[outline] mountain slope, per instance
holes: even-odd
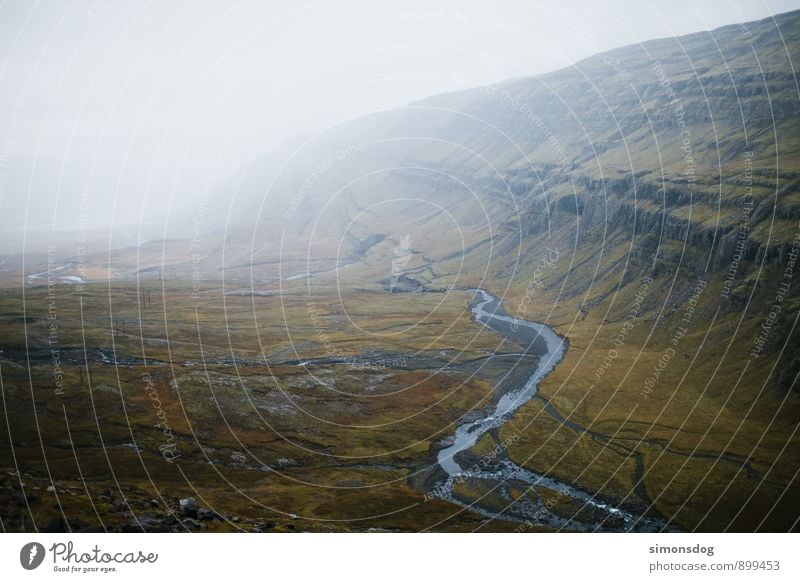
[[[217,247],[209,248],[206,263],[247,280],[254,271],[268,287],[305,287],[305,280],[279,281],[293,274],[314,273],[310,294],[323,285],[384,292],[387,278],[403,274],[406,290],[487,287],[518,308],[515,315],[552,324],[572,342],[567,358],[542,386],[542,399],[524,406],[506,429],[523,435],[509,450],[517,462],[557,474],[622,502],[633,494],[686,528],[751,530],[796,528],[797,500],[800,345],[796,324],[800,305],[795,263],[800,245],[800,92],[793,64],[800,62],[800,11],[771,19],[617,49],[552,73],[434,97],[402,109],[377,113],[331,129],[265,165],[251,164],[236,189],[223,192],[216,204],[235,204],[238,220],[225,233],[223,265]],[[568,424],[546,412],[553,406]]]
[[[552,73],[432,97],[400,109],[373,113],[274,149],[223,184],[209,184],[167,238],[128,247],[136,232],[123,230],[111,246],[94,240],[70,256],[29,254],[3,259],[0,354],[7,440],[0,511],[5,529],[163,531],[187,529],[282,531],[538,530],[558,527],[559,521],[520,524],[464,511],[453,500],[499,511],[511,499],[538,510],[602,529],[628,528],[622,515],[651,516],[681,530],[796,531],[800,517],[800,416],[797,259],[800,254],[800,90],[793,63],[800,62],[800,11],[771,19],[613,50]],[[547,323],[569,342],[567,352],[533,397],[456,460],[507,467],[506,460],[567,485],[570,493],[529,480],[507,483],[502,495],[487,490],[492,480],[466,479],[450,498],[436,498],[444,477],[436,453],[453,445],[455,427],[474,425],[494,399],[525,382],[540,357],[523,336],[511,342],[471,316],[469,289],[491,290],[512,317]],[[180,499],[197,495],[221,519],[184,519]],[[586,509],[587,495],[626,513],[613,515]],[[64,233],[58,248],[76,248],[73,233]]]

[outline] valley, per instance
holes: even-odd
[[[739,25],[614,49],[555,72],[434,96],[401,108],[368,113],[250,161],[240,174],[218,182],[212,197],[164,227],[163,236],[125,245],[112,234],[90,243],[65,233],[33,239],[29,251],[0,257],[0,378],[3,396],[0,511],[4,531],[221,531],[287,532],[796,531],[800,522],[800,282],[800,85],[791,63],[800,62],[800,10],[749,24],[746,36]]]

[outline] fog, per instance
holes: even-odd
[[[660,4],[622,0],[591,3],[574,1],[493,3],[472,1],[334,2],[140,2],[115,0],[20,2],[5,2],[0,9],[0,228],[3,239],[20,241],[23,228],[32,233],[158,222],[186,211],[208,182],[222,182],[254,157],[281,147],[282,141],[318,130],[366,112],[400,106],[429,95],[558,69],[597,52],[658,37],[673,36],[764,17],[796,8],[794,1],[754,1],[720,2],[685,0]]]

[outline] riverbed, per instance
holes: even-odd
[[[619,508],[576,485],[558,480],[550,476],[525,469],[511,461],[502,446],[498,446],[490,457],[486,456],[464,468],[458,458],[476,458],[469,451],[490,430],[494,436],[518,409],[537,395],[539,384],[562,360],[568,349],[568,340],[556,334],[548,325],[512,318],[503,310],[501,300],[483,289],[477,289],[470,305],[474,320],[505,338],[528,345],[527,353],[538,355],[538,360],[522,385],[505,389],[482,410],[474,411],[457,426],[450,444],[438,452],[436,460],[448,477],[437,485],[429,495],[445,499],[486,517],[520,523],[532,527],[537,525],[560,530],[581,531],[662,531],[669,528],[665,521],[656,516]],[[456,491],[462,487],[479,489],[482,493],[466,499]],[[526,491],[525,495],[514,497],[509,493],[509,486]],[[544,501],[541,491],[548,491],[548,499],[558,498],[558,504]],[[574,512],[562,510],[567,505],[580,508]]]

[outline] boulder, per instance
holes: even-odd
[[[180,509],[180,513],[182,517],[197,518],[197,513],[198,507],[196,499],[192,497],[180,499],[179,503]]]
[[[205,508],[201,508],[197,510],[197,518],[200,520],[209,520],[218,519],[218,515],[213,511],[209,509]]]

